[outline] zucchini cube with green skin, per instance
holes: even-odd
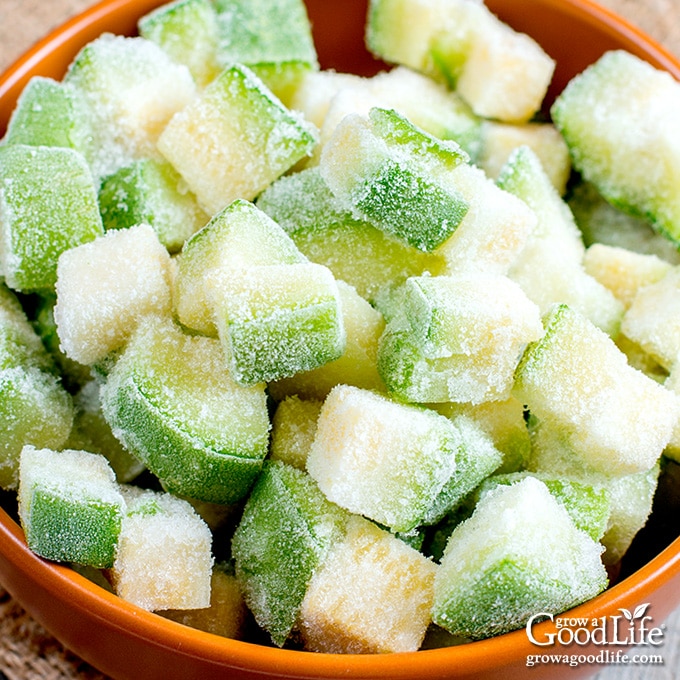
[[[481,639],[523,627],[529,617],[539,612],[562,612],[599,594],[608,584],[607,574],[601,560],[602,547],[584,532],[577,529],[566,510],[551,494],[543,483],[534,478],[527,478],[509,486],[500,486],[486,494],[479,502],[472,516],[453,530],[435,577],[433,615],[433,622],[453,634],[473,639]]]
[[[305,650],[326,653],[390,653],[414,651],[419,649],[431,619],[431,610],[436,565],[397,537],[362,517],[353,516],[348,519],[345,538],[333,547],[331,553],[311,579],[300,612],[300,630]]]
[[[524,200],[533,210],[538,219],[537,226],[530,235],[526,246],[509,271],[509,276],[516,281],[544,313],[555,303],[564,303],[581,312],[597,325],[613,337],[617,336],[624,308],[611,292],[585,271],[583,264],[585,249],[582,238],[568,204],[561,198],[534,151],[527,146],[521,146],[511,153],[510,157],[501,171],[498,181],[500,187]]]
[[[123,599],[149,611],[185,609],[201,609],[209,607],[213,564],[211,531],[187,501],[169,494],[125,486],[122,491],[126,506],[121,525],[118,546],[111,572],[115,593]]]
[[[626,357],[611,339],[584,316],[564,305],[557,305],[544,317],[545,335],[527,347],[516,370],[514,393],[539,420],[558,430],[572,449],[576,458],[595,471],[614,476],[646,471],[653,466],[670,440],[678,417],[677,396],[628,364]]]
[[[320,161],[321,174],[341,206],[356,218],[366,221],[417,249],[430,252],[447,240],[458,226],[468,209],[468,204],[446,178],[451,170],[469,159],[456,143],[439,140],[417,128],[395,111],[373,108],[367,118],[353,113],[345,117],[323,149]]]
[[[24,444],[30,443],[39,447],[60,448],[65,444],[71,430],[73,421],[73,406],[71,398],[58,378],[56,366],[28,319],[16,295],[0,282],[0,430],[3,434],[0,444],[0,488],[15,489],[18,483],[19,457]]]
[[[158,139],[158,148],[163,155],[178,171],[195,194],[202,208],[210,215],[214,215],[236,199],[252,200],[274,180],[312,152],[317,140],[317,131],[301,115],[287,109],[249,68],[236,64],[226,68],[202,93],[171,119]]]
[[[651,224],[645,219],[631,215],[615,207],[605,199],[593,184],[582,181],[571,189],[568,202],[583,236],[584,243],[588,248],[595,243],[624,248],[643,254],[653,254],[674,265],[680,264],[680,253],[674,243],[654,230]]]
[[[89,169],[83,157],[75,150],[59,147],[16,145],[0,146],[0,268],[9,287],[22,292],[49,292],[53,290],[57,275],[57,262],[62,252],[93,240],[104,232],[98,207],[96,189]]]
[[[488,433],[471,417],[460,415],[451,419],[460,435],[460,441],[456,454],[456,469],[442,489],[423,519],[423,524],[434,525],[443,520],[450,511],[461,505],[468,494],[500,467],[503,462],[503,453],[497,449]]]
[[[88,130],[82,106],[71,87],[53,79],[41,76],[34,76],[28,82],[22,91],[11,117],[3,143],[8,144],[22,144],[32,146],[53,146],[69,148],[85,153]]]
[[[307,459],[307,470],[329,500],[355,513],[363,515],[395,531],[409,531],[420,524],[435,500],[454,473],[456,466],[456,453],[461,436],[451,421],[433,411],[397,402],[379,394],[351,386],[339,385],[332,390],[324,403],[317,424],[316,435]]]
[[[173,115],[189,104],[196,95],[196,86],[187,67],[174,61],[156,44],[142,37],[127,37],[105,33],[83,47],[71,64],[63,81],[72,88],[84,107],[88,128],[90,132],[88,147],[84,153],[96,178],[100,179],[135,160],[147,157],[159,157],[156,143],[161,132]]]
[[[339,279],[337,285],[345,338],[345,345],[341,356],[314,369],[298,373],[290,377],[275,381],[268,385],[269,395],[280,401],[283,395],[296,395],[309,399],[317,399],[323,401],[332,388],[339,384],[349,384],[366,389],[384,391],[385,387],[377,369],[377,357],[379,340],[386,325],[382,314],[358,294],[356,290]]]
[[[609,490],[605,484],[596,481],[573,479],[566,475],[562,476],[555,474],[523,472],[508,474],[495,474],[484,480],[475,493],[480,499],[484,494],[500,485],[511,485],[529,476],[536,478],[543,482],[554,497],[565,507],[576,527],[585,532],[595,541],[601,541],[608,527],[612,506]]]
[[[54,375],[31,365],[17,365],[0,369],[0,430],[3,434],[0,444],[0,488],[15,489],[18,483],[19,461],[22,448],[26,444],[57,449],[65,445],[71,432],[74,416],[72,398]]]
[[[111,231],[92,242],[71,249],[60,256],[56,286],[57,301],[53,312],[62,349],[67,356],[85,365],[93,365],[124,346],[140,319],[147,314],[171,315],[170,256],[150,225],[142,224],[128,229]]]
[[[494,445],[503,455],[503,464],[496,470],[497,474],[508,474],[525,468],[531,454],[531,439],[526,423],[523,404],[512,395],[507,400],[484,402],[477,405],[466,403],[445,403],[432,405],[438,412],[450,418],[465,416],[474,420],[491,438]]]
[[[185,188],[180,176],[168,162],[157,159],[142,159],[122,168],[115,173],[103,179],[99,192],[99,203],[105,230],[129,228],[140,224],[150,224],[158,235],[160,242],[172,253],[179,251],[186,240],[208,222],[209,218],[199,207],[193,194]]]
[[[141,323],[111,370],[101,392],[103,412],[116,437],[158,477],[166,490],[179,496],[227,505],[238,501],[246,495],[261,469],[268,445],[269,422],[264,386],[242,387],[233,381],[227,368],[220,343],[215,339],[185,334],[168,318],[148,316]]]
[[[252,69],[283,102],[288,102],[301,81],[307,73],[318,71],[319,66],[310,23],[304,2],[300,0],[217,0],[215,6],[217,13],[218,36],[217,59],[223,68],[237,62],[245,65]]]
[[[180,254],[174,289],[175,314],[179,322],[189,329],[206,335],[218,336],[212,306],[205,285],[206,274],[216,269],[237,270],[250,266],[299,263],[307,261],[293,241],[278,224],[264,212],[248,201],[237,199],[213,217],[209,223],[186,241]]]
[[[479,116],[513,122],[528,121],[539,109],[553,75],[555,63],[531,37],[515,31],[495,17],[482,2],[472,0],[372,0],[369,5],[366,42],[373,54],[389,62],[405,65],[448,84],[451,89],[456,89]]]
[[[371,93],[386,102],[388,106],[400,112],[417,126],[438,138],[457,142],[475,163],[481,149],[484,125],[481,118],[475,114],[459,94],[432,79],[405,66],[398,66],[368,80]]]
[[[99,568],[111,567],[114,561],[125,505],[112,471],[104,457],[84,451],[66,450],[57,452],[49,449],[40,449],[27,445],[22,449],[19,480],[19,514],[29,548],[44,558],[61,562],[71,562]]]
[[[443,265],[442,259],[432,253],[425,253],[389,235],[365,221],[355,219],[349,210],[343,209],[337,202],[317,167],[311,167],[280,178],[258,196],[255,204],[282,227],[304,255],[312,261],[327,266],[336,277],[355,287],[359,295],[373,302],[385,288],[401,283],[409,277],[428,271],[435,274]]]
[[[217,57],[219,34],[217,13],[211,0],[176,0],[164,4],[140,18],[138,22],[138,29],[141,36],[157,44],[175,61],[187,66],[198,86],[203,87],[213,80],[221,70]]]
[[[0,369],[10,368],[20,366],[32,366],[48,373],[56,374],[56,368],[52,359],[42,342],[40,337],[29,320],[19,300],[13,291],[0,281]]]
[[[570,149],[574,166],[588,182],[592,183],[607,200],[630,214],[648,219],[657,230],[676,243],[680,240],[680,201],[677,194],[677,179],[680,172],[680,149],[677,142],[680,125],[675,113],[680,105],[680,86],[670,74],[655,68],[638,57],[622,50],[614,50],[607,53],[571,81],[552,106],[551,113],[556,125],[563,135]]]
[[[527,244],[530,235],[537,226],[537,216],[525,202],[511,193],[502,189],[479,168],[473,165],[462,164],[451,172],[449,180],[469,204],[468,211],[456,230],[434,253],[445,261],[440,273],[483,272],[499,274],[507,274]]]
[[[313,263],[297,263],[293,264],[251,266],[238,269],[218,269],[206,278],[206,285],[218,331],[230,370],[237,383],[247,385],[277,380],[315,369],[339,358],[345,349],[345,335],[338,286],[329,268]]]
[[[233,536],[232,549],[236,575],[247,603],[259,625],[269,634],[276,645],[283,646],[297,626],[301,606],[307,592],[310,580],[328,558],[331,549],[344,535],[347,513],[326,499],[309,475],[300,470],[277,461],[267,462],[247,501],[239,524]]]
[[[378,369],[390,393],[408,401],[423,403],[466,402],[477,404],[485,401],[507,399],[510,395],[518,358],[525,344],[539,339],[543,332],[539,310],[515,283],[505,276],[486,274],[461,274],[457,276],[415,277],[407,280],[398,294],[402,310],[389,321],[381,339],[378,352]]]
[[[583,462],[575,453],[563,430],[552,425],[541,422],[532,426],[532,441],[534,449],[528,467],[534,475],[542,479],[568,478],[571,483],[589,486],[607,494],[609,505],[609,511],[600,541],[605,548],[602,558],[606,565],[616,564],[625,554],[638,532],[646,523],[651,511],[660,471],[659,463],[654,464],[650,469],[627,475],[614,475],[597,471]]]

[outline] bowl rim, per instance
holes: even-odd
[[[40,580],[43,586],[73,603],[74,608],[85,611],[112,626],[176,651],[170,636],[181,635],[183,655],[220,663],[228,663],[231,668],[267,673],[275,669],[280,674],[284,666],[293,669],[296,677],[324,678],[363,677],[362,672],[373,671],[382,661],[391,668],[390,677],[396,680],[418,677],[425,662],[432,677],[451,670],[451,663],[467,664],[474,661],[476,670],[481,671],[495,667],[494,658],[498,640],[502,638],[511,657],[506,660],[521,659],[540,650],[530,644],[524,628],[503,635],[455,646],[386,655],[373,654],[349,655],[311,652],[271,647],[252,642],[230,639],[188,627],[142,609],[122,599],[65,565],[47,561],[34,554],[28,547],[21,527],[0,506],[0,554],[12,561],[14,567]],[[592,599],[561,614],[569,618],[587,617],[591,619],[610,615],[631,600],[640,603],[651,586],[658,588],[680,575],[680,538],[677,538],[645,565]],[[536,624],[534,629],[537,637],[551,629],[551,622]],[[392,668],[391,658],[399,656],[399,665]]]
[[[228,664],[230,668],[266,673],[275,669],[277,675],[315,678],[366,677],[384,662],[394,680],[418,677],[426,661],[431,677],[449,674],[453,663],[474,664],[479,673],[495,666],[494,651],[501,637],[505,642],[506,660],[520,659],[537,650],[529,642],[523,629],[459,646],[400,653],[398,665],[390,661],[395,655],[347,655],[310,652],[270,647],[251,642],[229,639],[188,627],[144,610],[114,595],[65,565],[45,561],[28,549],[21,527],[0,506],[0,556],[18,569],[70,600],[75,608],[156,645],[178,651],[171,638],[181,635],[182,655]],[[20,92],[31,75],[46,73],[45,63],[55,51],[76,52],[84,43],[102,32],[101,26],[122,9],[134,7],[135,16],[140,16],[151,8],[162,4],[163,0],[101,0],[53,30],[18,58],[0,77],[0,135],[3,130]],[[643,566],[596,597],[564,613],[576,617],[585,614],[596,618],[610,614],[631,599],[641,601],[650,589],[661,587],[680,575],[680,536]],[[641,50],[647,58],[680,79],[680,60],[654,39],[624,18],[591,0],[535,0],[544,5],[556,5],[564,12],[606,29],[612,35]]]

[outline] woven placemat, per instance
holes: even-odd
[[[0,680],[107,680],[107,678],[66,649],[20,607],[4,589],[0,587]]]
[[[108,680],[104,675],[67,650],[21,608],[0,585],[0,680]],[[53,28],[91,4],[93,0],[0,0],[0,71],[2,71],[34,43]],[[633,22],[672,52],[680,56],[680,2],[673,0],[600,0],[601,4],[617,12]],[[639,678],[645,677],[640,668]]]

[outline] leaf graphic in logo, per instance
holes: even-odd
[[[635,609],[633,614],[632,619],[636,619],[641,618],[644,616],[647,609],[650,605],[650,603],[646,603],[641,605],[640,605]]]
[[[620,608],[619,610],[624,616],[627,620],[631,621],[633,620],[633,616],[630,612],[630,611],[626,609]]]

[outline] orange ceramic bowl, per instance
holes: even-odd
[[[576,668],[551,663],[527,669],[527,655],[546,653],[596,655],[605,648],[595,643],[558,648],[534,646],[524,630],[455,647],[391,655],[333,655],[284,650],[219,637],[188,628],[130,605],[64,566],[45,562],[28,551],[20,528],[9,513],[0,509],[0,581],[35,619],[81,657],[115,679],[176,680],[223,678],[333,678],[398,680],[422,678],[548,678],[585,676],[596,672],[599,666],[587,663]],[[680,78],[680,62],[633,26],[588,0],[486,0],[489,7],[512,26],[535,37],[557,61],[557,72],[549,99],[561,90],[570,78],[609,49],[624,48]],[[603,594],[562,616],[613,621],[621,608],[633,612],[640,604],[651,604],[647,611],[657,627],[680,603],[680,540],[664,520],[666,510],[658,510],[631,550],[620,579]],[[134,34],[137,18],[159,4],[160,0],[104,0],[39,43],[0,79],[0,136],[3,132],[18,95],[28,78],[36,74],[60,78],[80,47],[104,31]],[[322,66],[366,75],[382,67],[371,59],[362,45],[367,0],[307,0]],[[546,621],[534,629],[538,639],[556,630]],[[7,509],[14,503],[9,494],[0,495]]]

